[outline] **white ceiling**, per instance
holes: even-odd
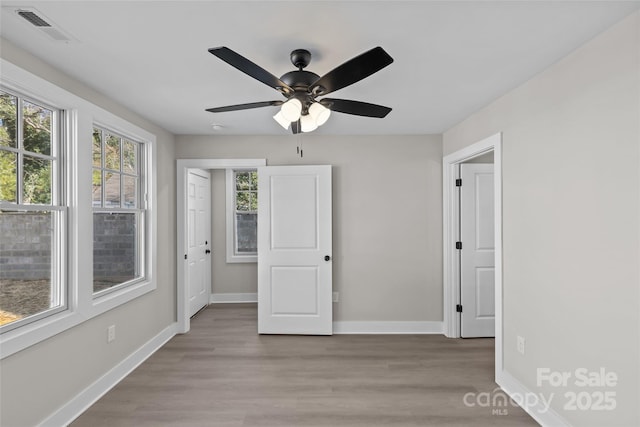
[[[375,46],[382,46],[396,61],[373,76],[334,93],[331,97],[360,100],[394,108],[384,120],[334,113],[317,134],[421,134],[440,133],[555,62],[640,7],[639,1],[473,1],[295,1],[20,1],[2,0],[1,36],[175,134],[281,134],[285,131],[271,118],[277,107],[214,114],[205,112],[205,108],[250,102],[282,99],[276,91],[236,70],[207,52],[210,47],[227,46],[278,76],[294,69],[288,59],[291,49],[308,48],[314,57],[307,69],[321,75],[351,58]],[[75,40],[69,43],[56,42],[12,12],[15,6],[32,7]],[[212,123],[224,126],[218,131],[212,130]]]

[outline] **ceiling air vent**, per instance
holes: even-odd
[[[51,27],[51,25],[46,21],[35,13],[31,11],[23,10],[17,10],[17,14],[32,24],[37,27]]]
[[[70,36],[60,29],[49,19],[37,10],[33,8],[18,8],[13,11],[19,16],[55,41],[70,42],[73,40]]]

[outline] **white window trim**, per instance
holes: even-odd
[[[141,223],[144,230],[136,236],[137,244],[142,256],[136,259],[136,263],[140,265],[136,270],[141,276],[115,285],[109,288],[93,293],[93,298],[96,299],[102,298],[106,295],[134,285],[138,283],[147,281],[147,267],[149,259],[147,252],[149,247],[147,243],[147,235],[148,231],[147,226],[148,203],[147,202],[149,191],[148,179],[149,165],[147,161],[149,157],[147,153],[150,148],[145,141],[141,141],[132,135],[116,131],[108,126],[97,123],[94,123],[93,128],[98,128],[106,133],[110,133],[117,137],[129,140],[140,145],[138,152],[138,173],[135,175],[139,180],[138,190],[141,193],[137,196],[139,205],[137,208],[126,208],[92,207],[93,213],[102,212],[134,213],[142,215]],[[116,171],[111,171],[115,173],[120,173],[120,180],[124,176],[133,176],[133,175]],[[104,156],[102,159],[101,172],[107,170],[104,166]],[[121,203],[124,196],[121,192]],[[92,172],[96,169],[92,166]],[[100,155],[104,155],[103,151]]]
[[[66,236],[68,305],[67,310],[44,318],[6,332],[0,335],[0,359],[7,357],[154,290],[157,279],[157,253],[155,241],[157,230],[156,169],[156,136],[101,108],[5,60],[0,58],[2,84],[7,88],[65,111],[64,120],[66,143],[63,143],[68,213],[68,228]],[[87,230],[92,230],[93,212],[91,204],[91,171],[92,167],[90,142],[94,123],[145,142],[148,152],[144,159],[147,173],[147,219],[146,228],[147,268],[145,280],[94,299],[93,286],[92,239],[87,237]]]
[[[257,263],[258,258],[257,254],[245,255],[236,254],[235,247],[235,188],[234,171],[257,170],[254,168],[235,168],[231,169],[226,169],[225,179],[226,191],[226,263]]]
[[[23,178],[19,177],[17,181],[16,196],[16,203],[0,201],[0,208],[15,212],[42,211],[48,211],[54,215],[55,228],[56,232],[52,237],[52,248],[50,286],[52,294],[58,294],[54,299],[59,300],[59,304],[8,324],[2,325],[3,333],[22,327],[68,309],[68,298],[66,262],[67,254],[67,245],[68,213],[65,190],[66,183],[63,174],[65,167],[65,148],[63,140],[66,128],[63,110],[20,92],[13,87],[3,84],[2,89],[21,100],[16,104],[19,121],[22,117],[21,106],[27,102],[52,111],[52,132],[54,136],[49,155],[31,152],[25,149],[19,142],[15,148],[10,148],[6,151],[27,156],[45,159],[56,165],[53,169],[51,187],[51,201],[50,205],[42,204],[25,204],[22,199]],[[22,166],[18,163],[17,170],[20,175]],[[20,136],[23,132],[17,131]]]

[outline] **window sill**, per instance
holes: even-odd
[[[156,289],[155,281],[144,281],[94,299],[93,305],[88,312],[67,310],[41,319],[4,333],[0,337],[0,360],[10,356],[32,346],[37,344],[121,305],[129,302]]]
[[[66,310],[61,313],[57,313],[37,321],[3,333],[0,339],[0,360],[9,356],[58,334],[81,323],[85,320],[79,314]]]
[[[154,290],[156,286],[155,282],[146,280],[148,281],[139,282],[129,285],[118,290],[112,291],[103,295],[95,296],[93,302],[93,307],[99,309],[100,313],[104,312],[123,304]]]
[[[257,255],[233,255],[227,254],[226,262],[229,263],[257,263],[258,259]]]

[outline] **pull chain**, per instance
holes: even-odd
[[[299,154],[302,159],[303,155],[303,140],[301,134],[298,134],[297,137],[298,142],[297,149],[297,154]]]

